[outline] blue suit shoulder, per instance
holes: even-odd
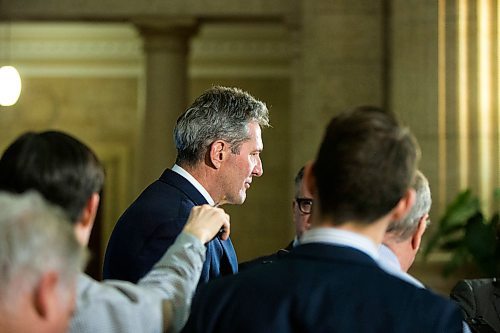
[[[172,244],[186,222],[192,207],[206,202],[202,195],[184,178],[172,171],[167,169],[160,178],[147,187],[127,209],[118,220],[110,238],[106,251],[103,270],[103,278],[126,280],[135,283],[148,272]]]
[[[442,297],[398,279],[386,273],[368,256],[358,251],[319,245],[298,247],[288,255],[270,265],[262,265],[230,277],[216,280],[200,289],[193,302],[192,311],[184,332],[337,332],[461,332],[462,326],[460,311],[453,303]]]

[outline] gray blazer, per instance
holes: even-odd
[[[162,332],[163,325],[162,302],[167,299],[172,302],[174,313],[170,321],[173,332],[177,332],[181,329],[188,317],[192,298],[198,282],[206,255],[206,248],[197,238],[189,234],[181,233],[174,243],[160,260],[146,276],[139,281],[137,285],[129,282],[114,280],[105,280],[101,283],[84,274],[79,277],[77,292],[77,302],[76,311],[70,326],[70,332],[80,333],[84,332],[93,333],[101,332],[112,333],[135,333]]]

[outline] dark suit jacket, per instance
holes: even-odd
[[[428,333],[433,332],[451,333],[462,332],[462,317],[459,309],[453,302],[422,288],[418,288],[383,271],[368,255],[352,248],[318,243],[301,245],[293,249],[289,254],[269,265],[260,265],[232,276],[214,280],[199,288],[193,301],[190,317],[183,332],[225,333],[270,332],[276,333],[297,332],[343,332],[347,333],[376,332]]]
[[[173,243],[187,221],[191,208],[197,205],[207,204],[206,200],[196,188],[183,177],[167,168],[158,180],[148,186],[123,214],[116,224],[106,250],[103,271],[103,278],[108,279],[117,279],[130,281],[135,283],[147,273]],[[206,282],[210,279],[220,276],[237,272],[237,258],[231,240],[222,241],[217,237],[207,244],[207,254],[201,275],[200,282]]]
[[[243,271],[253,267],[258,266],[264,264],[269,264],[274,262],[287,255],[293,248],[293,241],[292,241],[284,248],[279,250],[275,253],[268,255],[259,257],[245,262],[239,263],[238,267],[238,271]]]
[[[462,280],[457,283],[452,290],[450,295],[453,300],[457,302],[462,310],[467,322],[473,332],[500,332],[500,282],[496,279],[471,279],[469,280]],[[488,331],[488,326],[491,327]]]

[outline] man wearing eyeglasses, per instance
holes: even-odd
[[[239,270],[244,270],[259,264],[269,264],[287,254],[294,247],[298,245],[304,232],[310,229],[311,225],[309,221],[311,215],[313,203],[312,195],[309,189],[305,185],[303,181],[304,171],[304,166],[298,172],[294,180],[294,199],[292,202],[293,220],[296,233],[294,239],[284,248],[279,250],[273,254],[261,257],[245,262],[239,264]]]
[[[293,219],[295,226],[296,234],[295,238],[292,243],[289,244],[290,249],[294,246],[298,245],[300,239],[305,231],[310,229],[311,225],[309,220],[312,211],[313,203],[312,194],[308,188],[305,185],[303,181],[304,171],[304,167],[302,167],[297,174],[295,178],[295,197],[292,205],[293,213]]]

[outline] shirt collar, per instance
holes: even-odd
[[[183,177],[193,185],[203,196],[208,203],[213,206],[216,204],[206,189],[189,173],[184,169],[175,163],[171,170],[175,172]]]
[[[401,271],[401,266],[399,261],[396,255],[395,254],[390,248],[383,244],[381,244],[379,248],[379,259],[382,266],[386,265],[395,270],[397,270]]]
[[[349,247],[354,248],[363,252],[371,257],[375,260],[377,260],[379,256],[378,247],[373,241],[368,238],[357,233],[332,227],[321,227],[317,228],[314,228],[307,231],[303,234],[300,240],[300,244],[315,243],[324,243]]]
[[[381,268],[390,274],[415,285],[416,286],[422,288],[426,288],[423,284],[415,278],[406,272],[402,271],[399,260],[394,252],[390,248],[383,244],[379,248],[380,257],[378,262]]]

